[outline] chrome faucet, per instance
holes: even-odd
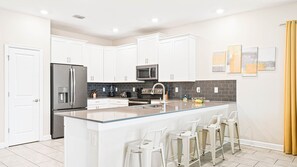
[[[154,83],[151,93],[153,96],[155,89],[155,87],[159,85],[160,86],[162,86],[163,90],[163,101],[164,105],[166,102],[165,98],[166,100],[165,95],[165,86],[161,83],[156,83],[155,85]]]

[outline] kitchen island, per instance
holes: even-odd
[[[165,104],[157,104],[138,106],[113,108],[107,109],[89,110],[81,111],[65,112],[58,115],[64,116],[65,134],[65,167],[122,167],[124,163],[125,152],[127,144],[128,143],[135,140],[141,139],[145,133],[150,130],[159,129],[166,127],[168,131],[182,129],[188,121],[191,121],[201,119],[201,124],[206,124],[213,115],[218,114],[222,114],[226,116],[228,114],[230,106],[234,104],[229,102],[209,102],[202,104],[198,104],[191,102],[171,101]],[[153,155],[154,160],[152,166],[160,166],[160,157],[157,155]],[[136,158],[132,156],[132,162]]]

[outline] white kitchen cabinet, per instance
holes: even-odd
[[[71,64],[79,65],[83,65],[83,51],[85,43],[86,42],[80,41],[72,40],[56,36],[52,36],[51,41],[51,63]]]
[[[136,75],[137,57],[137,46],[134,44],[130,45],[120,46],[117,48],[116,63],[116,77],[115,77],[117,82],[136,82]]]
[[[116,47],[104,47],[103,53],[104,57],[104,75],[103,73],[104,78],[104,82],[115,82],[116,80],[115,76],[116,74],[116,56],[117,52]]]
[[[160,34],[154,34],[150,35],[144,36],[137,38],[138,56],[138,65],[157,64],[158,64],[158,51]]]
[[[117,99],[107,98],[104,98],[100,99],[90,99],[88,100],[88,104],[87,108],[88,110],[97,109],[113,108],[120,107],[127,107],[128,105],[128,99]]]
[[[195,81],[196,75],[196,38],[191,35],[182,35],[180,36],[170,37],[160,40],[159,53],[159,81],[163,82],[167,82],[190,81]]]
[[[86,44],[85,47],[84,52],[84,56],[86,60],[86,65],[88,69],[88,82],[103,82],[103,68],[104,62],[103,51],[103,47],[98,45]]]

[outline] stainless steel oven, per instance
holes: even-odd
[[[148,65],[138,66],[136,67],[137,73],[137,77],[136,75],[137,80],[141,81],[152,80],[158,80],[158,64],[153,64],[155,65]]]

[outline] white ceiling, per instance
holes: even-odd
[[[167,28],[179,26],[190,23],[224,16],[247,11],[274,6],[297,1],[297,0],[0,0],[0,7],[34,15],[45,17],[51,19],[54,27],[70,31],[77,32],[109,39],[116,39],[156,31]],[[87,17],[83,20],[75,19],[72,16],[76,14]],[[215,11],[219,8],[223,8],[226,12],[220,16]],[[49,11],[49,14],[45,16],[41,15],[39,11],[43,9]],[[151,22],[151,19],[156,17],[159,18],[159,23],[155,24]],[[119,33],[113,33],[111,29],[115,27],[119,29]]]

